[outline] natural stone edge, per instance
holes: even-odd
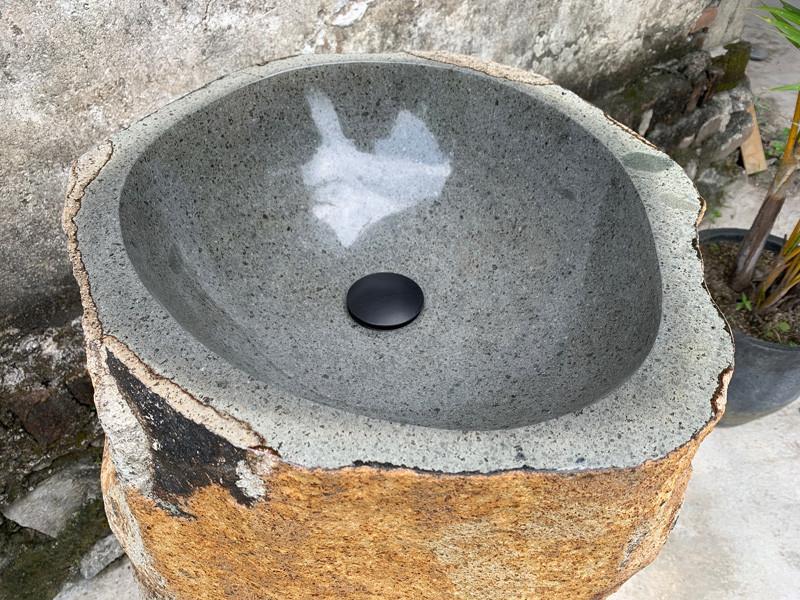
[[[433,51],[405,50],[406,54],[427,60],[473,70],[493,77],[534,86],[553,85],[552,81],[537,73],[471,56],[452,53],[444,51]]]
[[[62,223],[67,239],[67,249],[73,268],[74,276],[78,283],[83,307],[83,327],[87,350],[96,352],[101,344],[113,349],[115,356],[119,357],[141,379],[146,382],[173,405],[175,409],[191,417],[211,430],[231,438],[232,443],[240,447],[260,447],[264,440],[244,423],[221,413],[199,400],[173,381],[157,374],[124,343],[114,336],[104,332],[97,307],[92,295],[88,274],[83,263],[78,241],[75,219],[80,209],[85,190],[100,173],[113,154],[113,145],[111,141],[106,141],[89,151],[73,163],[70,171]]]

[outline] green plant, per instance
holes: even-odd
[[[753,308],[752,303],[746,293],[742,293],[740,298],[737,302],[736,307],[737,310],[746,310],[752,312]]]
[[[756,312],[762,313],[774,307],[782,301],[788,292],[800,283],[800,219],[791,233],[786,239],[779,253],[775,258],[775,262],[767,275],[759,284],[756,295]]]
[[[777,139],[771,140],[768,145],[766,151],[767,156],[774,158],[779,158],[783,153],[785,149],[790,129],[788,128],[784,128]]]
[[[772,326],[767,328],[766,333],[768,337],[770,337],[779,343],[785,343],[786,341],[784,337],[787,333],[791,332],[791,325],[785,321],[779,321]],[[787,344],[793,345],[790,340]]]
[[[797,95],[794,114],[773,181],[753,223],[742,241],[731,282],[731,286],[734,290],[741,291],[751,285],[757,263],[772,228],[785,200],[786,194],[800,163],[800,158],[797,154],[798,127],[800,123],[800,82],[779,87],[775,90],[796,91]],[[763,5],[758,9],[767,13],[764,20],[774,26],[796,48],[800,49],[800,9],[783,0],[780,7]]]
[[[714,208],[709,209],[707,213],[707,218],[711,223],[715,223],[717,219],[722,216],[720,209],[716,207],[712,207]]]

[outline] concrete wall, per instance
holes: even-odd
[[[441,49],[474,54],[538,71],[582,92],[598,89],[644,63],[653,63],[671,49],[687,44],[687,35],[710,0],[494,0],[476,3],[462,0],[237,0],[233,1],[125,0],[14,0],[0,4],[0,161],[0,314],[34,316],[33,309],[54,299],[71,304],[75,296],[58,221],[69,162],[109,134],[195,87],[237,68],[299,52],[377,51],[407,48]]]

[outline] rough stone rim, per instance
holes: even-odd
[[[84,184],[70,190],[64,217],[75,272],[82,287],[87,337],[110,348],[150,386],[162,389],[162,397],[186,417],[203,424],[240,447],[272,447],[285,461],[307,467],[335,468],[361,464],[376,464],[450,473],[477,472],[485,473],[514,469],[577,471],[630,467],[664,457],[677,448],[703,435],[720,416],[724,402],[724,381],[732,363],[732,343],[727,327],[704,289],[701,263],[696,248],[696,225],[703,210],[695,188],[681,168],[647,142],[574,95],[535,74],[467,57],[437,53],[390,55],[340,55],[295,57],[240,71],[210,83],[143,119],[76,163],[72,176]],[[294,397],[256,381],[220,359],[181,329],[139,281],[123,249],[117,214],[122,181],[143,147],[152,142],[160,130],[239,88],[268,76],[309,65],[357,61],[423,64],[505,79],[509,84],[577,120],[619,158],[642,199],[653,231],[662,277],[662,321],[651,352],[633,376],[618,389],[579,412],[541,423],[508,430],[463,432],[398,424],[364,417]],[[132,328],[111,307],[121,297],[142,304],[156,316],[148,326]],[[192,359],[147,346],[147,335],[163,338],[165,327]],[[224,393],[212,384],[221,374],[230,383]],[[206,379],[201,381],[194,364],[206,364]],[[104,269],[103,260],[110,260],[115,270]]]

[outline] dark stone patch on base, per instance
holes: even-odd
[[[150,390],[130,372],[122,362],[109,352],[106,362],[119,390],[135,414],[150,441],[150,451],[153,463],[153,489],[157,498],[163,501],[172,502],[191,495],[197,489],[212,484],[223,485],[238,502],[249,506],[255,501],[243,493],[235,483],[239,478],[236,471],[237,463],[245,459],[246,453],[210,431],[205,427],[186,418],[172,408],[165,399]]]

